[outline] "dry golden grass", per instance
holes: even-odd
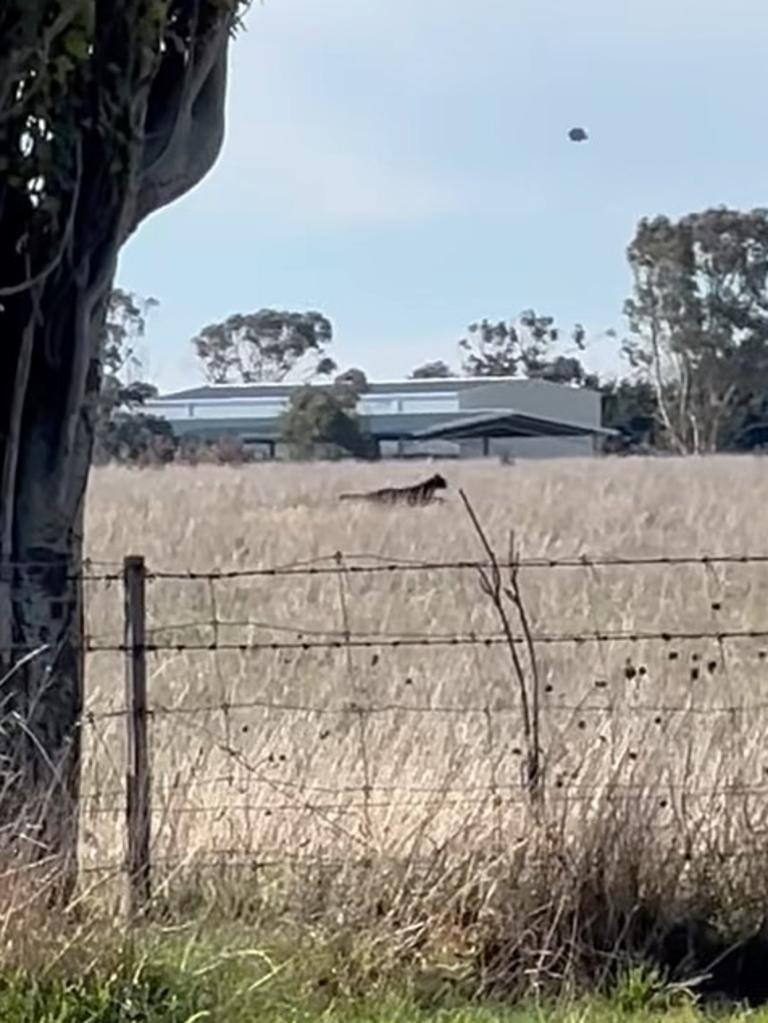
[[[546,762],[546,811],[534,822],[521,785],[522,741],[517,684],[504,646],[356,650],[167,652],[150,655],[150,695],[159,712],[152,723],[156,860],[411,859],[520,851],[531,836],[570,849],[577,836],[581,866],[600,835],[603,853],[617,862],[630,851],[659,860],[659,878],[673,856],[676,889],[715,852],[722,878],[742,875],[768,827],[768,760],[763,752],[768,703],[768,640],[543,644],[537,650],[542,686],[542,731]],[[494,544],[503,555],[513,528],[523,556],[765,553],[768,466],[761,458],[452,464],[445,470],[452,488],[446,505],[424,509],[389,509],[337,503],[338,492],[418,479],[430,469],[418,464],[280,466],[95,472],[89,497],[87,533],[91,558],[117,562],[127,553],[142,553],[151,569],[227,570],[328,558],[341,551],[347,566],[367,557],[432,561],[480,557],[482,552],[454,488],[464,486]],[[151,582],[148,621],[155,641],[237,643],[335,635],[496,633],[498,620],[473,571]],[[534,633],[767,629],[768,564],[720,567],[524,569],[520,581]],[[122,841],[122,721],[96,719],[88,734],[84,855],[90,865],[119,860]],[[103,653],[88,658],[88,706],[97,715],[124,703],[120,655]],[[121,641],[121,588],[93,583],[88,591],[88,629],[98,642]]]

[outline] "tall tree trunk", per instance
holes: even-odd
[[[0,878],[5,855],[54,859],[72,877],[76,860],[80,727],[83,692],[82,587],[79,579],[84,498],[93,439],[93,418],[100,385],[100,352],[106,304],[120,247],[146,216],[188,192],[208,173],[223,141],[228,42],[244,5],[240,0],[179,0],[151,5],[102,0],[81,20],[75,5],[65,5],[62,17],[49,17],[55,3],[16,4],[1,30],[10,34],[0,67],[0,245]]]
[[[5,863],[40,861],[50,864],[59,893],[70,891],[77,872],[77,831],[83,689],[83,647],[82,558],[83,506],[93,438],[93,401],[99,390],[98,358],[107,296],[113,268],[112,260],[97,278],[87,283],[64,271],[44,287],[4,304],[0,317],[0,609],[0,874]],[[16,369],[4,377],[3,365]]]

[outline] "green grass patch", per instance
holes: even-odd
[[[653,1020],[674,1023],[750,1020],[768,1022],[768,1013],[732,1009],[714,1013],[698,1006],[692,992],[663,985],[654,974],[637,971],[626,974],[610,998],[521,1005],[476,1001],[450,988],[424,988],[416,978],[365,983],[327,950],[282,951],[268,954],[258,949],[220,947],[188,936],[168,935],[151,938],[109,953],[102,952],[89,963],[72,956],[32,967],[0,970],[0,1022],[7,1023],[256,1023],[301,1023],[318,1020],[331,1023],[540,1023],[648,1023]]]

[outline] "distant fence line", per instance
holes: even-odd
[[[151,867],[164,859],[152,854],[153,793],[149,723],[168,716],[185,718],[255,709],[293,714],[374,716],[392,714],[465,716],[519,714],[519,706],[492,706],[481,703],[447,704],[352,700],[331,705],[262,698],[199,702],[173,707],[152,699],[147,657],[156,653],[231,652],[245,655],[283,651],[290,652],[499,647],[531,643],[543,646],[644,643],[670,645],[690,641],[710,641],[721,645],[742,640],[768,641],[768,607],[764,628],[637,629],[515,633],[359,632],[346,628],[326,631],[278,626],[249,619],[229,621],[219,618],[214,604],[210,619],[153,625],[147,619],[146,586],[157,581],[216,583],[260,578],[365,575],[430,572],[585,569],[614,568],[625,570],[653,566],[669,569],[685,566],[705,568],[768,564],[768,553],[707,555],[522,557],[513,561],[392,559],[370,554],[337,554],[288,564],[237,569],[154,569],[137,556],[126,558],[121,568],[114,562],[86,561],[70,577],[87,583],[122,584],[124,615],[122,637],[86,635],[81,646],[85,654],[115,653],[125,659],[125,706],[103,711],[86,710],[81,727],[97,729],[100,721],[123,720],[126,739],[126,787],[82,795],[92,815],[125,815],[126,859],[124,865],[134,910],[139,910],[151,896]],[[474,805],[491,798],[500,806],[525,802],[531,797],[525,782],[466,786],[405,786],[367,783],[357,786],[316,786],[272,779],[269,783],[276,792],[294,793],[294,800],[284,803],[223,802],[175,808],[179,815],[238,811],[270,814],[291,813],[301,809],[324,814],[340,808],[330,797],[342,794],[360,795],[361,800],[344,806],[363,809]],[[640,702],[622,707],[623,715],[730,715],[751,710],[768,710],[768,700],[696,706],[688,702]],[[685,788],[687,797],[768,796],[767,782]],[[227,627],[259,627],[294,632],[296,638],[242,642],[221,639],[217,630]],[[547,699],[546,710],[585,716],[610,712],[606,705],[558,699]],[[588,797],[596,789],[575,779],[556,779],[549,799],[577,800]],[[217,747],[248,773],[260,770],[237,745],[218,742]],[[158,632],[213,629],[211,640],[165,641]],[[666,797],[647,791],[641,783],[612,781],[616,793],[637,793],[663,806]],[[194,785],[213,787],[231,781],[231,775],[195,776]],[[2,568],[13,570],[51,565],[4,562]],[[16,646],[3,652],[28,656],[35,650]],[[768,658],[768,649],[757,649],[752,655],[763,662]],[[718,599],[708,602],[715,617],[722,607]],[[211,859],[210,863],[236,864],[235,858]],[[408,798],[393,798],[392,793],[404,793]],[[608,683],[595,681],[597,691]],[[678,654],[669,648],[668,655],[673,660]]]

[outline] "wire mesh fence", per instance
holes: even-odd
[[[768,555],[533,558],[418,561],[337,552],[327,558],[282,565],[205,571],[139,565],[142,593],[141,629],[126,629],[126,567],[92,562],[82,565],[87,607],[87,693],[81,834],[83,870],[120,872],[126,865],[127,803],[136,826],[136,761],[146,787],[147,846],[152,865],[267,863],[302,860],[345,861],[373,855],[395,859],[435,850],[515,846],[543,812],[565,829],[582,827],[609,808],[631,804],[658,833],[710,840],[731,807],[752,832],[768,826],[768,764],[762,742],[768,719]],[[146,679],[146,705],[126,699],[125,674],[134,682],[138,663]],[[502,618],[487,585],[496,571],[507,614]],[[738,835],[732,829],[721,855],[739,856]],[[146,729],[147,751],[136,753],[136,728]],[[538,763],[532,785],[531,757]]]

